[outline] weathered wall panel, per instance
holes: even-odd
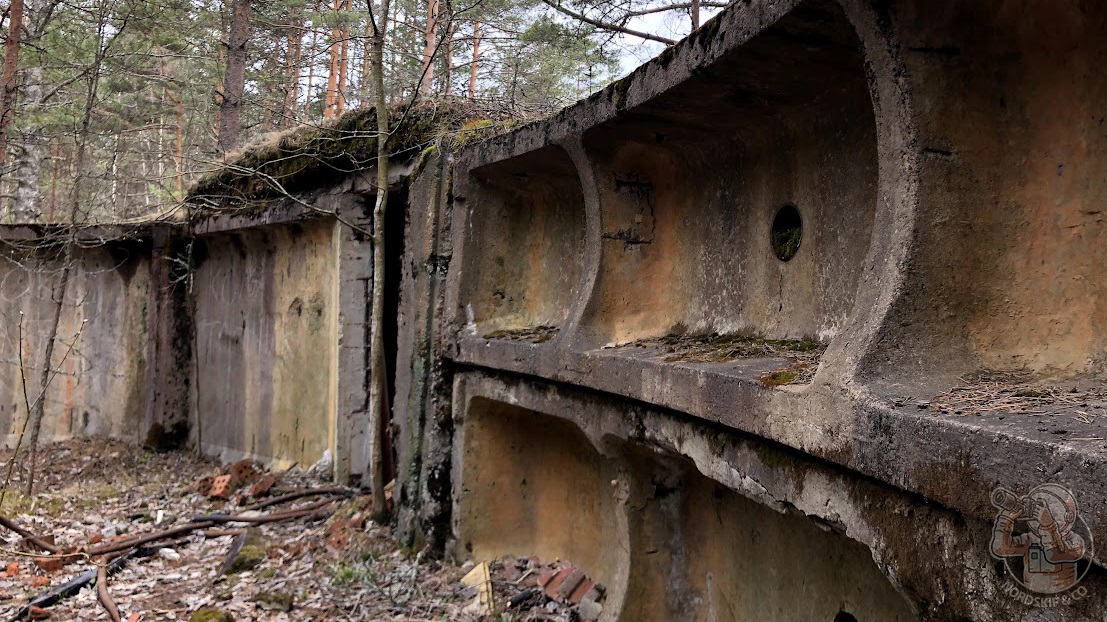
[[[104,434],[142,442],[147,408],[147,342],[150,325],[148,309],[149,277],[149,256],[141,247],[115,243],[75,251],[59,324],[52,367],[60,371],[52,379],[46,395],[42,435],[44,440],[65,438],[76,435]],[[23,364],[30,402],[36,399],[42,360],[54,313],[53,293],[60,279],[62,267],[60,260],[41,260],[41,256],[17,251],[0,259],[0,427],[7,445],[14,445],[26,418],[25,396],[21,379],[19,335],[23,333]]]
[[[319,221],[280,227],[264,227],[201,238],[207,254],[194,272],[194,293],[196,344],[196,386],[194,392],[194,439],[204,451],[228,460],[250,455],[282,464],[312,464],[333,448],[335,433],[336,370],[337,268],[334,221]]]

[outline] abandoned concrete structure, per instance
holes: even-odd
[[[405,241],[389,274],[397,324],[389,329],[398,521],[404,539],[466,558],[521,554],[570,559],[606,585],[608,620],[1103,620],[1107,612],[1107,575],[1099,543],[1107,543],[1107,92],[1107,5],[1094,2],[740,0],[696,33],[616,84],[548,119],[463,148],[402,149],[392,230]],[[347,224],[367,223],[370,177],[299,175],[293,198],[264,198],[265,209],[241,210],[221,200],[196,225],[148,230],[77,254],[83,274],[69,288],[82,313],[66,319],[68,335],[86,318],[79,369],[52,388],[50,431],[56,435],[103,432],[140,438],[177,435],[212,453],[307,464],[329,449],[340,477],[361,474],[369,462],[364,422],[370,242]],[[1024,570],[995,553],[1005,488],[1020,496],[1043,484],[1063,485],[1075,499],[1056,534],[1077,548],[1074,581],[1052,592],[1024,588]],[[34,255],[15,250],[1,283],[8,349],[18,314],[43,317]],[[1,421],[10,433],[19,412],[18,370],[4,369]],[[185,257],[193,269],[183,278],[161,257]],[[6,239],[33,238],[41,232],[9,229]]]

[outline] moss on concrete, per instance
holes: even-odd
[[[274,200],[292,194],[332,185],[347,176],[375,165],[377,154],[376,112],[371,107],[352,111],[331,122],[264,136],[238,153],[229,155],[225,163],[200,179],[187,194],[186,203],[200,216],[214,212],[264,209]],[[413,157],[442,139],[452,140],[455,147],[463,146],[511,129],[518,125],[518,120],[495,118],[496,114],[477,110],[459,100],[442,103],[400,107],[390,111],[391,130],[387,150],[395,158]]]
[[[542,325],[540,326],[529,328],[495,330],[484,335],[483,338],[493,340],[501,340],[524,341],[536,344],[544,343],[550,340],[559,332],[559,328],[555,326]]]
[[[817,361],[820,354],[825,348],[825,344],[811,339],[771,339],[755,335],[740,333],[720,334],[716,333],[704,334],[686,334],[677,329],[671,334],[658,338],[641,340],[631,345],[641,347],[657,347],[666,352],[665,362],[726,362],[745,358],[764,357],[781,357]]]

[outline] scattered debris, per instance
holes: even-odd
[[[1034,380],[1029,374],[984,371],[961,378],[961,384],[927,401],[918,401],[919,409],[931,409],[943,414],[967,416],[990,413],[1033,415],[1071,414],[1076,421],[1087,424],[1096,423],[1095,417],[1107,417],[1107,387],[1081,387],[1077,381],[1062,386]]]
[[[189,453],[156,454],[111,439],[81,438],[41,447],[36,465],[39,493],[33,500],[19,495],[22,474],[17,470],[0,513],[15,530],[0,526],[0,619],[112,620],[100,597],[102,585],[122,618],[128,622],[174,620],[285,622],[292,620],[442,620],[475,622],[479,617],[461,612],[466,604],[455,597],[463,572],[455,565],[423,560],[397,546],[388,528],[369,520],[368,499],[351,489],[333,486],[301,468],[278,472],[273,486],[256,500],[242,484],[227,502],[207,496],[215,476],[230,474],[205,458]],[[242,548],[253,545],[251,568],[227,576],[219,572],[233,545],[247,532],[260,534],[257,539],[243,538]],[[34,559],[54,560],[62,569],[47,574]],[[328,545],[331,537],[344,542],[339,550]],[[107,580],[97,580],[102,560]],[[272,475],[261,472],[254,484]],[[207,486],[196,484],[207,477]]]
[[[462,578],[461,583],[464,587],[476,589],[476,593],[473,602],[464,610],[480,615],[490,614],[494,609],[493,590],[488,562],[482,562],[474,567],[471,571]]]
[[[502,329],[493,331],[483,335],[483,339],[498,340],[524,341],[536,344],[544,343],[548,341],[558,334],[559,327],[547,325],[543,325],[535,327],[530,327],[514,329]]]
[[[772,371],[759,377],[759,383],[766,388],[773,388],[786,385],[801,384],[811,384],[818,367],[817,361],[796,361],[790,365]]]
[[[768,388],[791,384],[809,384],[813,378],[826,345],[813,339],[790,340],[780,340],[739,333],[725,334],[695,334],[675,333],[661,337],[644,339],[632,342],[606,344],[603,349],[630,347],[660,350],[664,362],[726,363],[749,358],[783,358],[789,361],[788,365],[760,376],[759,383]]]
[[[595,582],[581,569],[566,561],[544,564],[537,558],[510,558],[477,564],[460,582],[459,598],[468,603],[464,611],[483,616],[487,619],[506,619],[524,621],[550,621],[567,622],[579,620],[596,620],[602,612],[605,587]]]

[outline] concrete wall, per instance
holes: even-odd
[[[751,619],[753,610],[781,619],[834,619],[836,605],[861,619],[985,620],[1099,620],[1105,614],[1101,595],[1060,609],[1027,606],[1001,591],[1005,578],[988,551],[997,485],[1022,492],[1049,481],[1073,490],[1094,540],[1107,540],[1107,452],[1107,396],[1103,209],[1107,182],[1104,81],[1095,74],[1107,55],[1107,6],[1097,3],[820,0],[753,0],[737,4],[618,83],[546,120],[460,150],[433,219],[450,230],[421,227],[417,238],[433,247],[434,271],[407,281],[415,303],[432,310],[430,347],[412,351],[410,407],[401,420],[412,468],[402,473],[410,540],[441,541],[444,523],[450,550],[465,558],[536,552],[574,559],[617,586],[612,619],[674,619],[681,604],[694,603],[693,619]],[[783,351],[683,359],[651,339],[715,334],[775,339],[807,337],[823,343],[813,377],[782,385],[766,382],[797,360]],[[770,232],[774,216],[785,204],[796,207],[803,221],[801,245],[787,262],[774,255]],[[1007,377],[1032,387],[1020,395],[1066,395],[1025,408],[992,408]],[[1105,586],[1105,556],[1098,550],[1087,557],[1089,593]],[[980,408],[937,408],[931,402],[967,394],[987,396]],[[793,612],[782,598],[796,576],[812,608]],[[742,538],[764,524],[764,550]],[[676,491],[674,499],[651,496],[647,484]],[[814,560],[797,561],[795,550],[819,551]],[[758,572],[740,566],[741,546]],[[733,609],[713,609],[731,596]]]
[[[46,394],[42,435],[46,440],[99,433],[143,442],[147,403],[148,340],[151,329],[150,307],[150,253],[139,244],[117,243],[78,250],[73,258],[58,328],[52,368],[58,370]],[[22,331],[22,373],[26,375],[30,402],[37,397],[46,341],[52,327],[55,312],[54,293],[59,285],[63,261],[9,246],[0,260],[0,426],[5,445],[14,446],[27,415],[21,372],[19,337]]]
[[[47,395],[42,437],[46,441],[76,435],[108,434],[165,449],[189,444],[227,461],[248,457],[283,467],[295,462],[307,468],[329,453],[337,476],[344,481],[363,472],[369,462],[367,429],[369,332],[367,324],[372,270],[371,243],[365,232],[370,225],[371,203],[348,183],[307,197],[340,217],[320,217],[293,201],[272,203],[266,210],[209,216],[189,227],[147,227],[135,231],[85,232],[70,262],[72,268],[60,321],[54,367],[61,369]],[[26,417],[18,363],[19,316],[24,312],[23,341],[29,383],[35,386],[53,313],[50,289],[60,276],[60,260],[32,248],[44,240],[41,230],[6,228],[7,252],[0,267],[0,314],[3,318],[0,420],[7,444],[13,444]],[[81,331],[67,358],[68,343]]]
[[[204,259],[198,264],[193,277],[196,341],[196,381],[194,390],[193,437],[203,451],[230,461],[249,455],[285,465],[295,462],[310,466],[335,446],[337,339],[337,255],[334,248],[335,222],[327,220],[280,227],[271,226],[201,237]]]
[[[191,300],[195,337],[191,399],[192,441],[208,453],[229,461],[250,456],[278,466],[310,466],[329,454],[339,482],[362,475],[370,459],[367,433],[369,333],[367,322],[372,282],[371,197],[356,189],[360,176],[349,183],[312,192],[301,198],[336,218],[305,210],[295,201],[276,202],[261,210],[214,215],[195,224],[194,265]]]

